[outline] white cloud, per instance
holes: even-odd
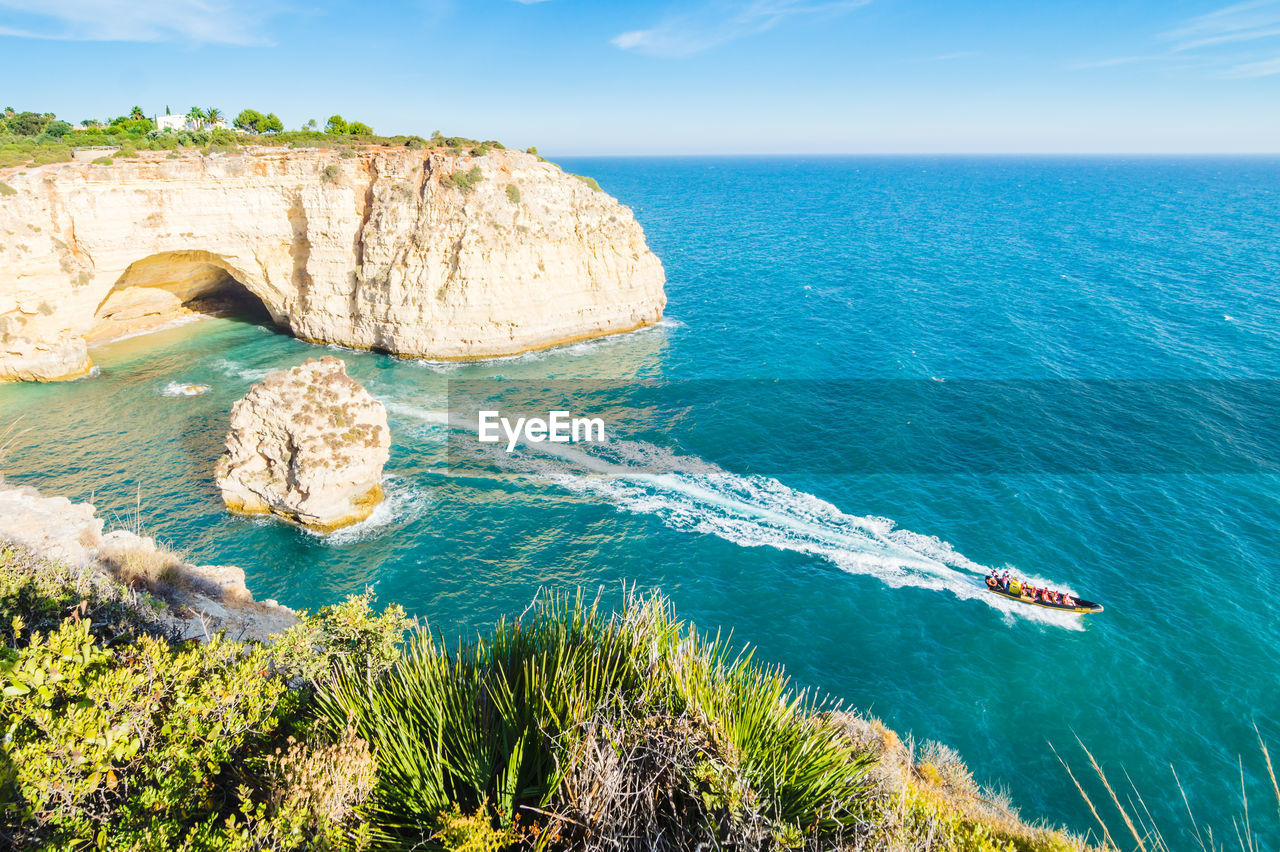
[[[1265,60],[1240,64],[1225,72],[1222,76],[1231,78],[1246,79],[1265,77],[1280,74],[1280,56]]]
[[[713,0],[694,9],[670,14],[653,27],[621,33],[610,41],[616,47],[656,56],[673,57],[688,56],[736,39],[760,33],[773,28],[787,19],[798,15],[837,14],[867,4],[872,0],[832,0],[813,2],[802,0],[750,0],[744,3],[725,0]]]
[[[240,0],[0,0],[0,35],[58,40],[154,42],[177,41],[239,45],[256,45],[268,43],[260,31],[263,21],[274,12],[269,3]]]
[[[1180,26],[1163,34],[1163,39],[1174,43],[1174,50],[1183,50],[1223,43],[1270,37],[1280,33],[1280,0],[1248,0],[1189,19]]]
[[[1165,68],[1173,70],[1206,69],[1211,76],[1221,78],[1247,78],[1269,76],[1280,73],[1276,60],[1265,57],[1274,50],[1254,47],[1250,44],[1280,37],[1280,0],[1246,0],[1189,19],[1156,37],[1163,45],[1163,53],[1152,55],[1136,55],[1074,62],[1069,67],[1077,70],[1103,68],[1142,62],[1163,62]],[[1181,61],[1188,56],[1195,58],[1189,63]]]

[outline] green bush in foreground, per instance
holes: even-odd
[[[334,725],[351,721],[379,756],[379,778],[372,804],[380,844],[409,847],[456,823],[459,813],[486,817],[477,823],[542,847],[574,848],[724,845],[773,849],[836,836],[862,816],[867,762],[806,697],[791,692],[782,671],[754,665],[748,656],[731,654],[723,641],[701,639],[693,628],[675,620],[663,598],[631,599],[623,613],[611,617],[577,599],[542,597],[530,616],[496,625],[491,636],[451,652],[426,631],[415,634],[400,664],[377,678],[341,660],[333,684],[319,692],[321,711]]]
[[[308,692],[289,689],[286,675],[278,673],[266,647],[223,640],[176,642],[163,637],[153,615],[156,601],[97,572],[47,563],[17,548],[0,546],[0,726],[0,848],[130,850],[219,850],[223,852],[362,849],[369,831],[360,818],[360,806],[371,788],[377,765],[366,743],[346,729],[316,727]],[[326,636],[314,655],[323,660],[332,645],[354,660],[363,644]],[[345,605],[355,624],[376,623],[365,596]]]
[[[28,646],[0,664],[0,710],[5,722],[5,745],[0,774],[7,818],[31,826],[49,842],[92,844],[101,849],[174,846],[218,814],[220,802],[234,788],[233,768],[263,746],[280,723],[276,708],[285,691],[281,679],[265,677],[265,652],[214,639],[210,644],[174,648],[164,640],[147,637],[110,650],[99,645],[84,619],[67,622],[54,633],[36,635]]]

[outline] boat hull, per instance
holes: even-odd
[[[1001,590],[988,588],[987,591],[1000,596],[1026,605],[1035,606],[1057,611],[1081,614],[1088,614],[1102,612],[1105,608],[1100,604],[1085,600],[1077,599],[1074,606],[1070,606],[1039,601],[1032,601],[1015,594]]]

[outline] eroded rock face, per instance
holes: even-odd
[[[262,301],[277,325],[306,340],[388,351],[399,355],[448,359],[496,356],[642,327],[659,321],[665,304],[663,269],[629,210],[604,193],[530,154],[494,149],[479,157],[440,149],[371,148],[345,158],[333,150],[254,148],[231,154],[148,153],[107,166],[72,161],[0,174],[16,193],[0,195],[0,379],[53,380],[84,375],[91,366],[84,338],[125,318],[139,326],[232,281]]]
[[[256,603],[245,583],[244,570],[234,566],[206,566],[190,564],[179,554],[161,546],[152,538],[127,530],[104,531],[104,524],[91,504],[72,502],[63,496],[44,497],[35,488],[6,485],[0,480],[0,547],[11,542],[44,559],[83,571],[99,571],[130,586],[151,592],[169,606],[152,614],[181,638],[203,638],[223,629],[232,637],[266,641],[269,636],[284,631],[298,621],[294,611],[271,600]]]
[[[327,532],[365,520],[382,498],[381,476],[389,454],[390,439],[385,408],[347,374],[343,361],[330,356],[284,371],[276,371],[255,386],[233,407],[226,451],[216,466],[215,478],[229,511],[247,514],[272,514],[317,531]]]

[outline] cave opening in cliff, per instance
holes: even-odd
[[[153,255],[131,264],[98,307],[93,328],[87,338],[93,344],[167,327],[181,321],[206,316],[215,316],[274,327],[281,321],[224,258],[205,251],[181,251]]]

